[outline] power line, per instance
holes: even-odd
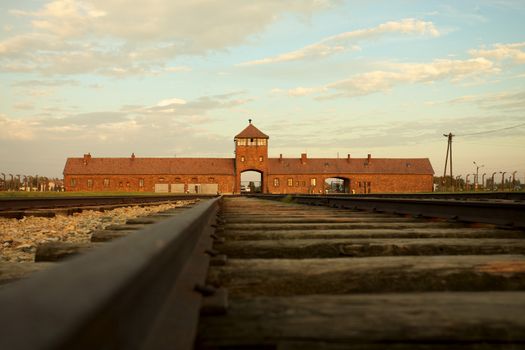
[[[465,134],[455,135],[458,136],[469,136],[485,134],[502,131],[517,128],[523,126],[525,126],[525,122],[520,124],[509,127],[502,128],[485,131],[475,133]]]

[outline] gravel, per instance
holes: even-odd
[[[98,211],[88,210],[68,216],[58,216],[51,218],[29,216],[19,220],[15,219],[0,218],[0,262],[27,262],[34,261],[34,254],[38,244],[60,241],[65,242],[90,242],[92,231],[103,229],[110,225],[125,224],[127,219],[150,215],[178,207],[182,207],[196,202],[188,199],[188,201],[178,201],[168,204],[155,205],[142,207],[136,206],[123,207],[102,212]]]

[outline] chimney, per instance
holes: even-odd
[[[89,152],[88,154],[84,154],[83,159],[84,165],[87,165],[90,160],[91,160],[91,156]]]
[[[135,156],[134,151],[131,156],[131,157],[132,162],[135,158]]]
[[[302,153],[301,156],[301,163],[304,164],[306,163],[307,155],[306,153]]]
[[[347,154],[347,162],[350,163],[351,155],[352,154]]]
[[[367,164],[370,164],[371,162],[371,154],[368,154],[367,160]]]
[[[283,156],[282,158],[282,154],[280,154],[279,161],[280,162],[282,162]]]

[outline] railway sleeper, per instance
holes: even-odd
[[[233,297],[276,296],[286,296],[316,294],[339,294],[440,291],[508,291],[525,290],[525,255],[473,255],[471,256],[407,256],[322,259],[253,259],[249,260],[229,259],[225,266],[211,268],[208,275],[208,282],[214,286],[227,288]]]
[[[520,349],[524,346],[525,320],[522,309],[525,304],[525,292],[505,292],[483,293],[468,292],[456,293],[422,293],[367,295],[310,295],[290,297],[262,297],[240,298],[231,301],[227,314],[201,317],[196,345],[197,349],[319,349],[339,350],[344,349],[394,349],[398,350],[413,349],[431,349],[435,350],[456,349]]]
[[[480,239],[476,240],[468,238],[459,239],[455,238],[449,238],[437,239],[433,238],[395,239],[385,239],[375,238],[363,239],[357,238],[355,239],[293,239],[246,241],[230,241],[216,246],[217,250],[232,259],[301,259],[349,257],[394,256],[418,256],[441,255],[484,255],[507,254],[525,254],[525,241],[521,239]]]
[[[249,231],[232,229],[226,230],[219,228],[222,237],[229,241],[246,241],[269,240],[304,239],[356,239],[375,238],[379,239],[394,238],[464,238],[477,239],[482,238],[521,239],[525,239],[525,232],[520,230],[514,230],[498,228],[474,228],[466,227],[462,228],[452,227],[435,228],[431,227],[419,228],[406,228],[402,230],[394,227],[363,229],[341,229],[321,230],[317,229],[311,230],[281,230],[277,228],[269,230],[263,230],[255,228]]]

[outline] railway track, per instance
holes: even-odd
[[[95,210],[102,211],[132,205],[156,205],[156,204],[179,200],[189,200],[201,198],[205,199],[214,197],[209,195],[151,195],[135,196],[127,195],[125,196],[94,196],[72,197],[13,198],[4,198],[0,199],[0,217],[13,218],[21,219],[25,216],[30,216],[53,217],[57,215],[69,215],[80,212],[84,210]]]
[[[436,201],[418,202],[410,207],[385,200],[386,208],[375,202],[353,202],[343,198],[285,197],[267,196],[263,198],[229,197],[204,200],[181,214],[148,226],[134,234],[0,290],[0,348],[22,349],[75,348],[116,348],[145,349],[154,348],[245,349],[345,349],[350,347],[362,349],[406,348],[445,349],[456,347],[467,349],[518,348],[525,346],[525,233],[522,222],[525,207],[519,203],[493,204],[506,209],[493,211],[495,219],[477,221],[481,207],[462,205],[451,215],[449,209],[436,209]]]

